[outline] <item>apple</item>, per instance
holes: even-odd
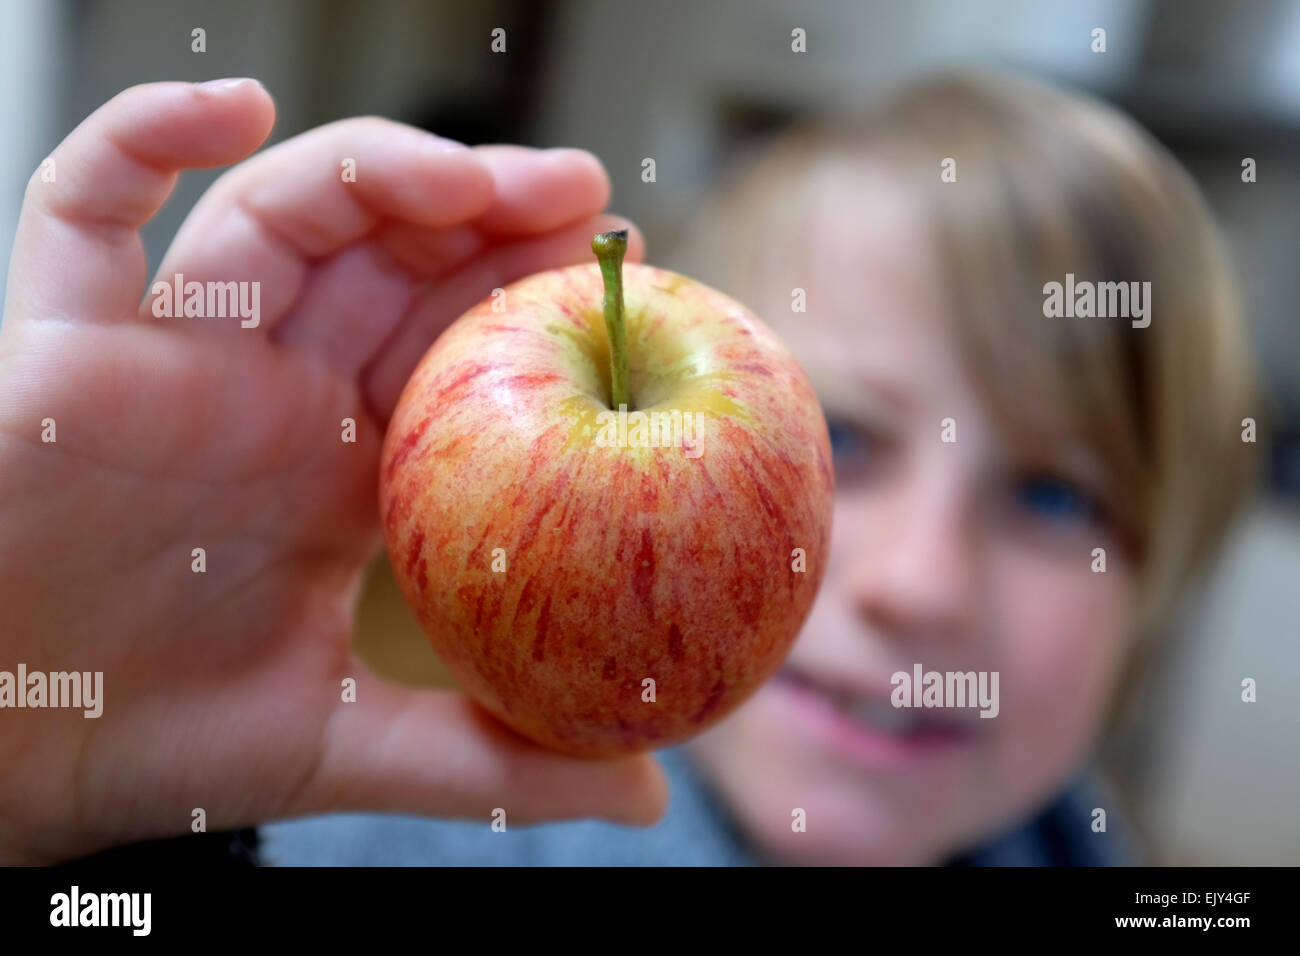
[[[808,613],[823,574],[829,540],[833,478],[825,419],[806,375],[775,335],[745,307],[703,284],[662,269],[624,262],[626,231],[600,234],[592,242],[599,262],[540,273],[514,283],[461,316],[433,343],[404,389],[385,437],[379,480],[380,513],[395,577],[439,656],[467,694],[520,735],[575,756],[611,756],[667,746],[700,732],[735,708],[779,668]]]

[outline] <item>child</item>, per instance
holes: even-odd
[[[958,74],[917,85],[867,116],[790,130],[704,211],[673,265],[738,297],[768,320],[800,359],[823,399],[836,460],[836,501],[827,579],[785,668],[730,718],[664,757],[674,800],[663,825],[639,833],[596,823],[543,827],[497,841],[484,825],[347,818],[268,827],[268,853],[287,861],[536,862],[801,862],[805,864],[1122,864],[1140,856],[1091,757],[1107,725],[1118,720],[1176,594],[1211,550],[1248,482],[1256,447],[1239,441],[1243,417],[1256,415],[1242,327],[1218,237],[1192,184],[1162,148],[1112,108],[1035,83],[998,75]],[[895,709],[893,678],[926,671],[997,673],[998,711]],[[1047,316],[1045,285],[1141,281],[1127,316]]]
[[[1240,441],[1241,418],[1256,415],[1244,337],[1221,244],[1196,191],[1171,157],[1128,119],[1094,101],[1003,75],[959,74],[919,84],[863,117],[813,123],[784,135],[704,211],[673,265],[736,296],[775,326],[817,386],[830,424],[837,480],[830,563],[817,602],[785,668],[737,712],[696,740],[664,753],[675,800],[663,825],[642,833],[592,823],[544,827],[496,841],[484,825],[345,819],[268,827],[270,853],[288,861],[919,864],[1104,864],[1134,862],[1139,854],[1091,757],[1101,735],[1122,715],[1178,590],[1202,564],[1248,484],[1255,446]],[[896,709],[894,675],[924,672],[998,674],[997,715],[984,719],[973,710]],[[1125,315],[1048,315],[1051,283],[1135,282]]]
[[[646,831],[579,822],[491,833],[490,807],[506,806],[513,822],[600,813],[643,824],[659,813],[662,792],[652,770],[632,760],[584,782],[563,758],[536,754],[437,695],[366,686],[388,700],[357,717],[323,702],[339,686],[347,601],[278,598],[280,574],[311,572],[355,585],[358,564],[336,558],[369,527],[360,515],[276,550],[257,540],[315,527],[281,495],[273,508],[254,493],[322,468],[310,440],[279,456],[238,434],[248,408],[224,409],[218,451],[266,470],[227,468],[224,482],[204,484],[153,445],[138,481],[177,471],[151,495],[161,506],[115,605],[32,573],[24,622],[67,641],[39,596],[75,595],[79,613],[116,606],[107,622],[216,664],[176,688],[156,679],[173,673],[141,651],[118,665],[155,680],[139,714],[191,716],[198,726],[183,740],[236,777],[268,776],[282,787],[268,800],[265,786],[219,816],[223,826],[347,807],[475,817],[469,824],[396,817],[328,817],[266,827],[268,857],[282,862],[549,863],[1099,863],[1133,859],[1117,819],[1097,833],[1095,809],[1115,810],[1089,773],[1094,747],[1140,674],[1171,603],[1211,550],[1248,481],[1254,446],[1240,443],[1240,420],[1255,412],[1241,329],[1220,244],[1194,188],[1163,150],[1112,110],[1033,82],[962,74],[925,83],[858,121],[809,125],[786,136],[716,201],[674,264],[744,301],[777,328],[817,385],[832,429],[837,485],[830,563],[817,602],[784,670],[739,710],[697,739],[662,754],[675,797],[664,821]],[[126,603],[149,585],[186,586],[152,555],[220,530],[231,536],[226,605],[176,600],[179,636],[155,608]],[[222,780],[192,758],[141,758],[140,739],[160,732],[138,717],[104,753],[131,765],[121,789],[163,794],[173,813],[223,789]],[[977,709],[891,707],[898,685],[915,671],[982,674],[993,693],[986,720]],[[184,827],[119,809],[114,838],[85,839],[69,815],[18,801],[44,825],[28,858]],[[1107,317],[1054,312],[1046,291],[1051,283],[1139,283],[1125,301],[1109,286]],[[336,375],[360,369],[348,337],[311,334],[303,309],[288,309],[280,343],[322,350]],[[25,751],[35,767],[73,765],[73,779],[94,781],[105,755],[73,762],[49,739]],[[322,386],[293,411],[325,425],[347,413],[347,399]],[[458,211],[475,234],[512,186],[494,169],[476,208]],[[46,488],[63,488],[25,445],[21,467],[1,470],[6,486],[35,470]],[[27,373],[28,387],[0,407],[36,417],[41,378]],[[340,266],[313,281],[337,293],[373,276]],[[414,220],[398,235],[448,226],[396,202],[384,211]],[[83,786],[81,806],[100,807],[130,795]],[[17,345],[41,346],[6,330],[5,362],[27,372]],[[224,512],[178,534],[181,516],[217,503]],[[157,369],[162,341],[115,370]],[[533,786],[508,759],[547,767],[547,783]],[[331,634],[332,655],[317,656],[302,631]],[[249,749],[259,719],[284,739]],[[265,364],[229,375],[273,380],[279,368]],[[396,391],[370,396],[380,422]],[[260,396],[259,409],[293,403],[279,392]],[[439,733],[420,760],[412,737]],[[299,244],[314,231],[285,215]],[[235,727],[218,741],[208,729],[216,719]],[[216,187],[219,210],[241,191]],[[103,561],[80,568],[87,578],[106,574]],[[54,536],[64,550],[78,537],[70,529]],[[72,633],[74,614],[54,615]]]
[[[1259,416],[1224,248],[1198,193],[1173,158],[1130,120],[1095,101],[1007,75],[955,74],[922,83],[867,117],[795,131],[764,155],[702,219],[706,232],[681,258],[771,320],[817,386],[831,427],[837,482],[830,563],[817,603],[784,671],[735,716],[693,744],[699,766],[746,833],[775,859],[842,863],[928,863],[979,856],[1011,862],[1099,862],[1133,857],[1115,834],[1114,802],[1084,796],[1090,759],[1100,737],[1123,717],[1176,595],[1203,563],[1248,485],[1258,445],[1241,442],[1242,418]],[[995,719],[973,719],[926,747],[926,711],[909,711],[911,737],[888,705],[891,676],[920,663],[926,670],[998,672],[1001,709]],[[1098,283],[1093,317],[1052,310],[1050,283],[1066,288]],[[1127,312],[1103,315],[1104,282],[1130,282]],[[794,806],[807,810],[807,833],[793,833],[789,818]],[[1106,833],[1094,832],[1094,806],[1112,813]],[[806,290],[807,315],[791,311],[793,288]]]

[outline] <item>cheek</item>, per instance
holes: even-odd
[[[998,740],[998,762],[1011,777],[1050,787],[1054,775],[1067,772],[1082,759],[1094,740],[1123,663],[1132,604],[1131,571],[1114,561],[1105,573],[1091,573],[1086,554],[1075,564],[1036,555],[1014,553],[1002,556],[996,563],[996,589],[999,626],[996,635],[1002,709]]]

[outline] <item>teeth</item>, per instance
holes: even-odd
[[[829,687],[793,671],[782,671],[783,678],[810,693],[815,694],[844,716],[882,732],[899,735],[915,734],[924,730],[951,732],[961,729],[949,714],[930,709],[896,708],[889,701],[865,697],[853,692]]]
[[[854,719],[885,731],[903,733],[915,730],[920,724],[919,718],[910,710],[894,707],[888,703],[858,700],[849,703],[846,709],[849,715]]]

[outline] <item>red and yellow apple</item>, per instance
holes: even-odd
[[[779,668],[807,615],[824,571],[831,516],[832,470],[824,416],[806,376],[776,336],[746,308],[715,290],[670,271],[622,262],[626,233],[605,233],[592,243],[601,263],[548,271],[517,282],[458,318],[429,349],[404,390],[385,437],[380,474],[381,516],[394,574],[436,651],[468,695],[517,732],[548,747],[578,755],[605,756],[664,747],[698,733],[734,709]]]

